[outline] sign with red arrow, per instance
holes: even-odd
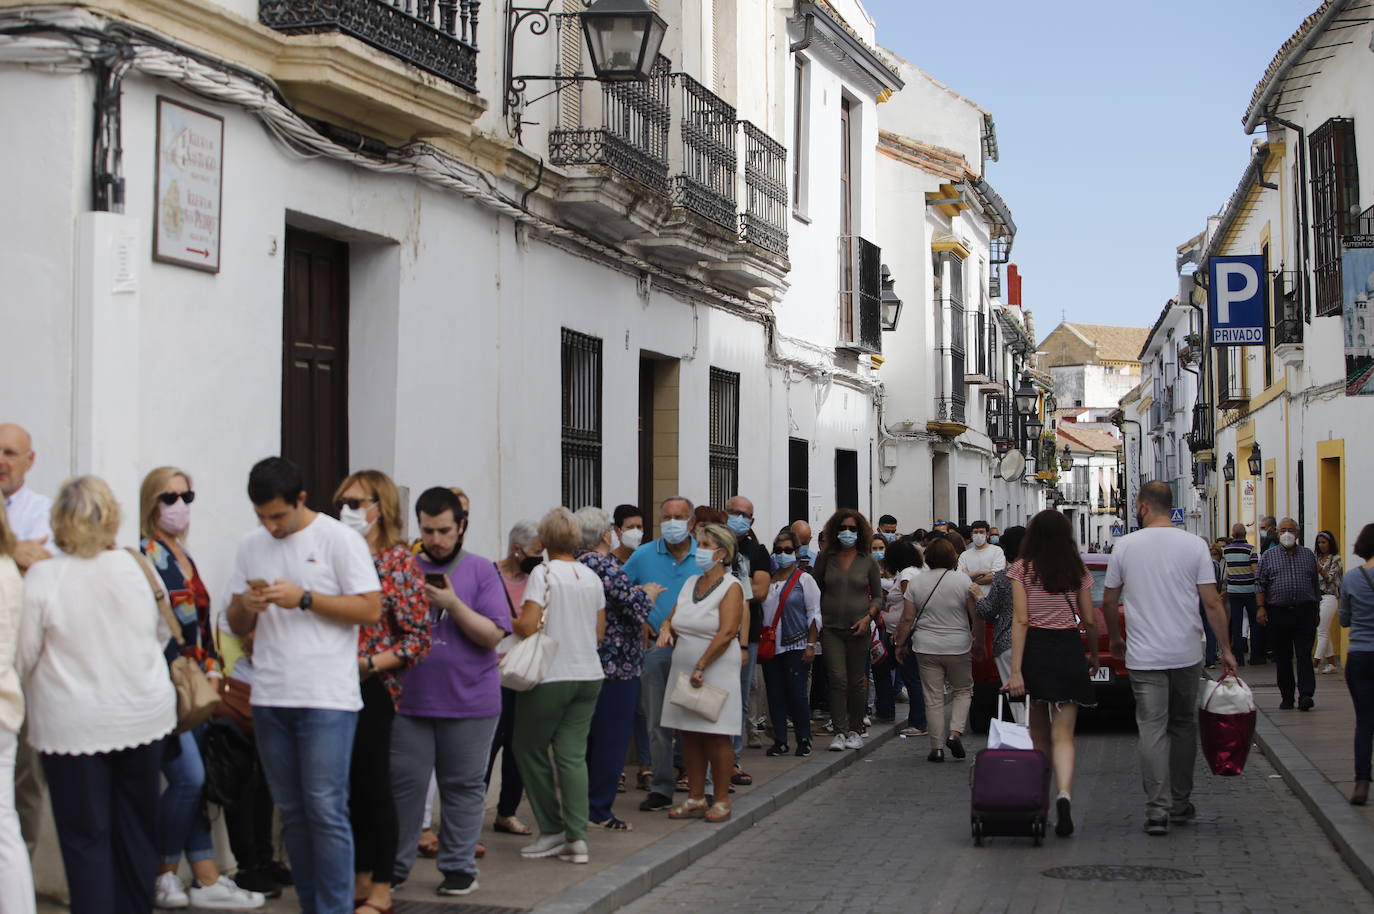
[[[223,118],[164,97],[158,97],[153,247],[154,260],[211,272],[219,272],[220,256],[224,127]]]

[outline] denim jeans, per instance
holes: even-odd
[[[676,781],[673,760],[673,731],[662,728],[660,724],[663,705],[667,692],[672,659],[672,648],[655,648],[645,652],[641,680],[641,702],[646,718],[649,737],[652,771],[653,775],[651,791],[670,798],[674,795]]]
[[[1197,695],[1202,669],[1200,663],[1184,668],[1161,670],[1129,670],[1129,677],[1136,703],[1136,718],[1139,734],[1139,750],[1148,819],[1166,819],[1170,811],[1180,811],[1188,804],[1192,789],[1198,740]]]
[[[587,744],[589,815],[592,822],[601,823],[613,817],[612,807],[618,794],[619,778],[623,772],[631,731],[630,723],[634,710],[639,704],[640,680],[607,678],[603,682],[589,730]]]
[[[353,711],[307,708],[286,708],[254,705],[253,714],[258,754],[281,817],[283,836],[292,869],[298,899],[304,914],[349,914],[353,910],[354,846],[349,814],[350,761],[358,714]]]
[[[812,736],[807,689],[808,666],[804,661],[804,650],[789,650],[761,663],[767,695],[774,742],[783,745],[787,745],[787,726],[790,719],[798,740],[812,741]]]
[[[1205,606],[1200,604],[1199,612],[1202,619],[1205,638],[1205,663],[1209,666],[1215,665],[1218,658],[1218,649],[1217,640],[1212,630],[1207,614]]]
[[[918,664],[914,652],[909,652],[904,662],[898,663],[890,635],[884,631],[879,633],[888,649],[888,657],[883,663],[873,668],[876,695],[875,702],[876,717],[881,720],[895,719],[897,685],[893,675],[906,687],[908,699],[908,712],[907,725],[919,729],[926,729],[926,714]]]
[[[1371,756],[1374,749],[1374,651],[1348,651],[1345,663],[1345,677],[1355,710],[1356,722],[1354,740],[1355,780],[1371,781]]]
[[[741,702],[742,726],[740,734],[732,737],[732,744],[736,766],[740,765],[740,757],[746,742],[746,737],[752,726],[749,713],[752,686],[757,664],[758,650],[758,643],[749,644],[748,653],[748,663],[741,666],[740,674],[741,686]]]
[[[214,858],[214,852],[209,826],[202,800],[205,773],[200,746],[204,731],[204,725],[168,739],[167,757],[162,764],[162,773],[167,783],[158,803],[157,835],[158,849],[162,863],[170,865],[179,863],[183,851],[189,863]]]
[[[1244,662],[1248,656],[1252,661],[1256,659],[1263,661],[1268,650],[1265,627],[1259,625],[1257,619],[1258,602],[1255,593],[1228,593],[1227,598],[1230,610],[1230,635],[1232,652],[1239,662]],[[1249,642],[1243,646],[1242,624],[1247,617],[1249,622]]]

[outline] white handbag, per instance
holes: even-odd
[[[728,697],[727,691],[704,682],[700,687],[692,687],[690,673],[681,672],[670,696],[670,702],[711,722],[717,722]]]
[[[1006,702],[1006,692],[999,692],[998,713],[990,722],[987,743],[988,749],[1015,749],[1026,750],[1033,749],[1033,743],[1027,727],[1020,724],[1003,720]]]
[[[549,595],[536,632],[525,638],[512,641],[516,636],[507,636],[496,649],[501,656],[499,664],[501,686],[516,692],[528,691],[541,683],[548,672],[558,648],[557,643],[544,630],[552,603],[552,580],[549,580]]]

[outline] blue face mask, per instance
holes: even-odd
[[[738,515],[729,515],[727,523],[728,529],[738,537],[743,535],[750,529],[751,525],[750,518]]]
[[[776,553],[773,557],[774,561],[779,568],[786,568],[794,566],[797,561],[797,555],[790,553]]]
[[[809,545],[799,547],[798,554],[799,558],[805,559],[809,561],[814,558],[814,553],[812,549]]]
[[[847,548],[854,546],[858,538],[858,532],[851,530],[841,530],[837,535],[837,539],[841,545]]]
[[[896,533],[883,533],[882,535],[887,542],[892,543],[896,538]]]
[[[885,558],[885,551],[873,551],[871,554],[874,559],[880,561]]]
[[[695,553],[696,562],[700,570],[704,572],[712,568],[717,562],[715,555],[715,548],[699,547]]]
[[[684,541],[688,535],[688,523],[684,520],[673,519],[665,521],[661,524],[661,533],[664,540],[670,544],[677,545]]]
[[[994,545],[998,544],[1000,540],[1000,536],[996,535],[990,535],[988,539],[989,543]]]

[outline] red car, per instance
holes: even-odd
[[[1108,712],[1134,712],[1134,699],[1124,661],[1112,656],[1109,649],[1109,639],[1101,606],[1110,555],[1098,553],[1082,554],[1083,562],[1092,576],[1094,611],[1097,615],[1099,666],[1094,682],[1098,710]],[[992,646],[995,623],[985,621],[983,635],[985,648],[984,659],[973,663],[974,692],[970,718],[970,729],[976,732],[985,732],[989,721],[996,710],[997,692],[1001,685]],[[1088,655],[1087,634],[1083,631],[1085,659]],[[1124,610],[1120,617],[1123,634],[1125,630]]]

